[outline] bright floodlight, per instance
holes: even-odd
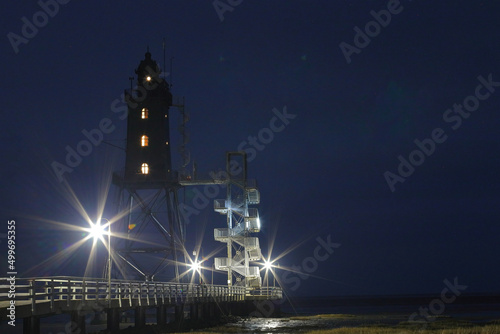
[[[267,271],[268,270],[272,268],[272,262],[265,260],[264,263],[264,267]]]
[[[200,262],[196,261],[194,261],[194,262],[190,264],[191,269],[194,271],[198,271],[200,268]]]
[[[151,76],[147,76],[146,79],[148,82],[151,81]]]
[[[90,223],[89,233],[90,235],[94,240],[99,239],[103,239],[103,235],[107,234],[106,233],[103,225],[100,224],[100,221],[95,223]]]

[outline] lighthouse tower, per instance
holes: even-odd
[[[118,208],[121,218],[119,230],[126,237],[118,240],[113,248],[114,258],[121,260],[114,277],[134,278],[143,277],[147,280],[151,280],[161,273],[163,277],[176,280],[179,276],[177,265],[178,256],[182,256],[184,237],[184,227],[179,210],[177,191],[181,187],[174,176],[172,170],[170,142],[169,109],[172,105],[172,95],[168,84],[161,76],[160,68],[148,50],[136,70],[137,80],[135,88],[125,92],[125,97],[128,107],[126,156],[124,170],[114,173],[113,182],[118,188]]]
[[[127,135],[127,142],[125,172],[125,180],[131,182],[142,183],[144,186],[151,183],[166,182],[171,180],[171,162],[169,116],[169,108],[172,104],[172,97],[167,82],[161,77],[158,65],[151,57],[151,53],[147,52],[136,70],[137,78],[137,88],[133,93],[126,92],[126,98],[128,102]]]

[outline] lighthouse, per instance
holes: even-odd
[[[114,276],[124,276],[124,278],[137,278],[142,277],[146,280],[151,280],[161,273],[164,279],[179,280],[178,258],[183,255],[184,231],[185,229],[179,209],[178,190],[182,188],[172,170],[170,132],[170,118],[169,111],[172,106],[172,96],[169,85],[161,75],[161,70],[148,49],[135,71],[137,79],[135,87],[125,91],[125,99],[128,105],[125,168],[114,173],[113,182],[118,188],[117,196],[119,223],[122,235],[127,237],[117,240],[117,246],[113,250],[115,259],[120,262]]]
[[[160,75],[159,65],[153,60],[149,51],[148,51],[136,70],[137,80],[136,89],[130,92],[126,92],[125,96],[128,104],[126,157],[124,181],[145,185],[172,181],[172,172],[170,142],[169,109],[172,104],[172,96],[168,84]]]

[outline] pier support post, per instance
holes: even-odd
[[[184,319],[184,305],[176,305],[175,308],[175,323],[177,324],[181,324]]]
[[[135,310],[135,326],[136,328],[140,328],[145,327],[146,323],[146,315],[145,308],[143,307],[136,307]]]
[[[167,323],[167,309],[166,305],[159,305],[161,306],[157,307],[157,325],[160,326],[165,326]]]
[[[228,315],[230,314],[230,310],[228,308],[228,304],[227,302],[223,302],[218,304],[218,315],[220,316],[224,315]]]
[[[221,318],[222,311],[221,309],[221,305],[216,303],[212,303],[213,315],[218,318]]]
[[[119,326],[120,320],[119,313],[119,309],[112,308],[107,310],[107,330],[111,333],[115,333],[119,331]],[[85,333],[85,331],[84,331],[79,333]]]
[[[70,313],[71,324],[70,325],[70,333],[73,334],[77,334],[86,333],[86,330],[85,315],[77,311],[74,311]]]
[[[23,334],[40,334],[40,320],[38,317],[32,316],[23,319]]]
[[[190,305],[190,319],[195,320],[199,319],[198,318],[198,304],[196,303],[194,303]]]
[[[214,314],[213,313],[213,307],[211,302],[207,302],[209,303],[206,303],[206,306],[204,314],[205,318],[209,319],[213,318]]]
[[[208,302],[206,302],[202,304],[202,315],[201,319],[204,321],[210,321],[210,303]]]

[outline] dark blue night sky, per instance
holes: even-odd
[[[345,295],[439,293],[444,286],[443,280],[456,278],[472,293],[494,293],[499,291],[500,217],[500,128],[499,4],[493,1],[248,1],[232,1],[238,5],[216,11],[212,1],[60,1],[57,13],[52,6],[52,16],[36,14],[44,9],[35,1],[11,1],[2,16],[2,120],[1,237],[6,233],[8,219],[17,220],[17,265],[26,276],[53,275],[81,275],[90,250],[90,244],[67,256],[64,251],[82,237],[81,232],[61,229],[54,221],[80,226],[86,224],[64,186],[53,173],[52,162],[64,163],[67,145],[74,148],[85,138],[82,131],[97,128],[104,117],[110,119],[113,127],[103,140],[119,147],[125,147],[126,123],[112,105],[130,85],[129,79],[148,48],[163,68],[162,42],[165,37],[168,77],[174,96],[184,96],[190,117],[188,147],[200,173],[224,168],[225,151],[241,149],[253,152],[248,175],[259,182],[262,200],[259,208],[264,228],[260,235],[264,254],[274,239],[273,257],[299,245],[279,260],[280,266],[311,270],[310,277],[279,271],[286,290],[293,295]],[[89,215],[94,217],[109,185],[110,172],[124,167],[124,151],[102,142],[64,177]],[[213,240],[212,228],[224,226],[224,217],[213,212],[211,203],[189,221],[187,248],[192,249],[196,239],[202,237],[205,251],[220,245]],[[290,114],[283,128],[253,147],[248,137],[258,137],[276,114]],[[324,261],[311,262],[316,247],[329,237],[335,248]],[[112,186],[104,214],[113,215]],[[60,251],[65,256],[36,267],[42,261]],[[37,32],[22,26],[39,19]],[[187,205],[195,193],[193,188],[186,191]],[[172,145],[180,143],[174,125]],[[5,238],[1,238],[0,251],[6,255]],[[6,270],[6,263],[0,263],[0,277]],[[101,275],[102,265],[100,261],[94,274]],[[180,159],[174,149],[174,163],[178,166]],[[172,74],[168,61],[173,56]]]

